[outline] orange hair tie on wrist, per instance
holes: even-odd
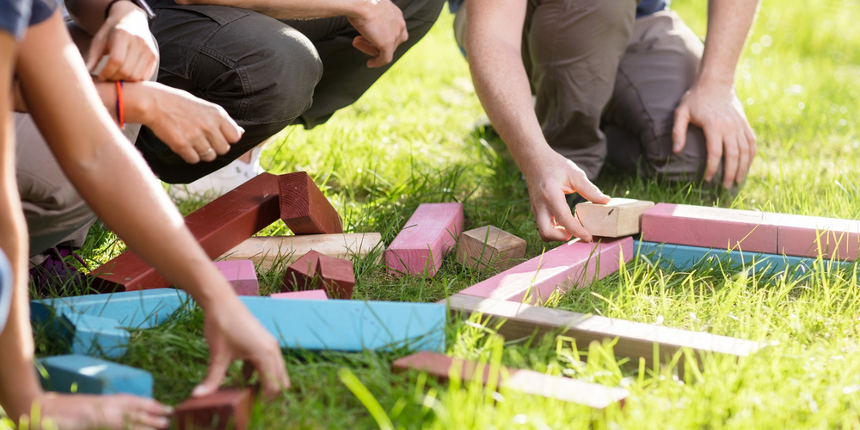
[[[124,113],[123,88],[123,81],[116,81],[117,93],[117,103],[116,107],[117,117],[118,123],[121,129],[124,129],[125,122]]]

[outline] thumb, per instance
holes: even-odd
[[[598,187],[588,180],[584,173],[579,177],[572,178],[575,190],[577,192],[586,199],[591,202],[601,204],[609,203],[610,197],[603,193]]]
[[[191,392],[191,397],[200,397],[209,395],[218,390],[225,376],[231,361],[230,353],[218,353],[212,352],[211,361],[206,378]]]
[[[673,152],[677,154],[681,152],[685,146],[687,129],[690,121],[689,117],[689,113],[686,108],[680,107],[676,110],[672,134],[673,142]]]

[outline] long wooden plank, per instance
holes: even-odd
[[[297,235],[312,234],[331,234],[343,232],[342,223],[340,216],[306,172],[295,172],[279,176],[280,198],[280,216],[293,233]]]
[[[275,264],[281,262],[289,264],[312,250],[331,257],[339,258],[364,257],[377,249],[382,241],[381,233],[348,233],[343,234],[308,235],[294,236],[251,237],[220,256],[218,260],[237,260],[248,259],[254,262],[263,271],[271,269]],[[381,249],[378,249],[378,258],[382,255]]]
[[[425,274],[432,277],[441,266],[444,256],[454,245],[463,229],[464,216],[462,203],[426,203],[419,206],[393,241],[385,253],[385,261],[391,272],[395,274]]]
[[[794,256],[817,258],[819,255],[825,259],[848,260],[852,261],[857,260],[860,252],[860,221],[797,215],[766,213],[764,218],[777,226],[777,253]]]
[[[413,370],[422,371],[440,380],[446,380],[456,374],[460,379],[468,382],[480,378],[482,385],[487,386],[492,380],[499,387],[587,406],[597,409],[604,409],[614,403],[619,403],[622,407],[625,399],[630,393],[624,388],[611,388],[599,384],[557,376],[553,376],[530,370],[509,368],[453,358],[443,354],[423,351],[392,361],[392,372],[399,372]]]
[[[697,354],[719,354],[738,357],[745,357],[766,346],[761,343],[735,338],[604,317],[589,315],[486,298],[455,294],[446,299],[451,309],[465,315],[479,313],[491,318],[490,325],[504,321],[497,332],[508,340],[527,338],[535,333],[539,336],[560,335],[574,338],[581,349],[591,342],[618,339],[613,351],[617,356],[628,357],[636,363],[643,358],[649,367],[654,366],[655,344],[658,349],[659,362],[667,364],[680,349],[689,348]]]
[[[124,393],[151,398],[153,394],[153,378],[150,373],[140,369],[95,358],[78,355],[63,355],[43,358],[38,359],[46,372],[46,376],[38,372],[43,386],[46,390],[64,393],[92,394],[103,395]]]
[[[575,240],[567,243],[461,291],[460,294],[520,302],[527,298],[533,303],[544,302],[556,291],[563,292],[572,287],[585,286],[593,280],[602,278],[617,271],[622,260],[629,261],[634,254],[632,238],[628,237],[619,239],[606,239],[592,243],[586,243]]]

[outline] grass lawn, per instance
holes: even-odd
[[[716,264],[678,273],[657,269],[646,259],[634,259],[616,274],[558,298],[551,307],[768,342],[769,348],[744,360],[710,358],[680,380],[666,369],[625,366],[611,355],[611,345],[576,345],[569,339],[521,344],[507,343],[479,323],[450,325],[447,352],[464,358],[499,361],[514,366],[625,387],[633,393],[624,410],[597,414],[581,407],[505,391],[497,395],[474,386],[442,385],[417,375],[391,375],[388,363],[403,353],[359,354],[285,352],[294,389],[273,405],[258,405],[253,428],[458,428],[587,429],[654,428],[860,428],[860,342],[857,330],[860,304],[856,267],[831,271],[826,260],[804,277],[753,275],[739,267]],[[273,174],[304,169],[312,174],[342,215],[350,232],[380,232],[389,244],[419,203],[463,201],[467,229],[492,224],[528,240],[528,258],[559,244],[541,243],[531,216],[526,187],[500,139],[474,126],[482,111],[470,81],[467,65],[453,44],[450,15],[445,12],[429,35],[353,106],[337,113],[327,124],[311,131],[289,128],[264,152],[263,163]],[[598,185],[612,196],[855,219],[860,218],[860,140],[858,130],[860,79],[860,11],[857,0],[764,1],[738,70],[737,89],[758,138],[759,152],[745,186],[735,196],[706,187],[669,185],[626,177],[601,176]],[[208,355],[199,312],[181,315],[165,326],[135,333],[123,362],[153,372],[157,399],[173,405],[184,400],[205,374]],[[370,259],[356,262],[356,299],[433,302],[493,275],[458,265],[451,255],[435,278],[393,278]],[[112,236],[96,227],[86,252],[94,267],[120,250]],[[706,0],[675,0],[672,4],[698,34],[705,34]],[[283,266],[260,275],[273,291]],[[37,340],[40,355],[50,354],[53,346]],[[357,396],[347,386],[365,385],[368,393]],[[386,414],[373,416],[367,406],[378,403]],[[287,234],[282,224],[269,228],[266,234]],[[180,206],[187,213],[197,205],[188,201]],[[238,364],[230,373],[231,382],[240,375]]]

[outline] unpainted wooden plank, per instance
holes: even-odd
[[[585,229],[594,236],[615,238],[637,234],[641,232],[641,215],[648,209],[654,206],[654,202],[622,198],[613,198],[606,204],[596,204],[589,202],[580,203],[576,205],[575,214]]]
[[[279,176],[280,198],[280,217],[295,235],[316,234],[330,234],[343,232],[342,223],[340,216],[328,200],[306,172],[295,172]]]
[[[400,275],[407,274],[434,276],[441,266],[444,257],[454,245],[463,229],[464,216],[462,203],[426,203],[419,206],[385,252],[385,261],[391,273]]]
[[[460,236],[457,246],[457,261],[469,267],[491,267],[502,270],[507,269],[519,263],[525,257],[526,241],[494,226],[486,226],[463,232]]]
[[[223,254],[218,259],[223,260],[250,259],[262,270],[269,270],[278,262],[291,263],[303,255],[312,250],[331,257],[340,258],[364,257],[379,249],[382,240],[381,233],[347,233],[345,234],[333,234],[290,236],[252,237]],[[382,253],[378,252],[377,258],[381,257]]]

